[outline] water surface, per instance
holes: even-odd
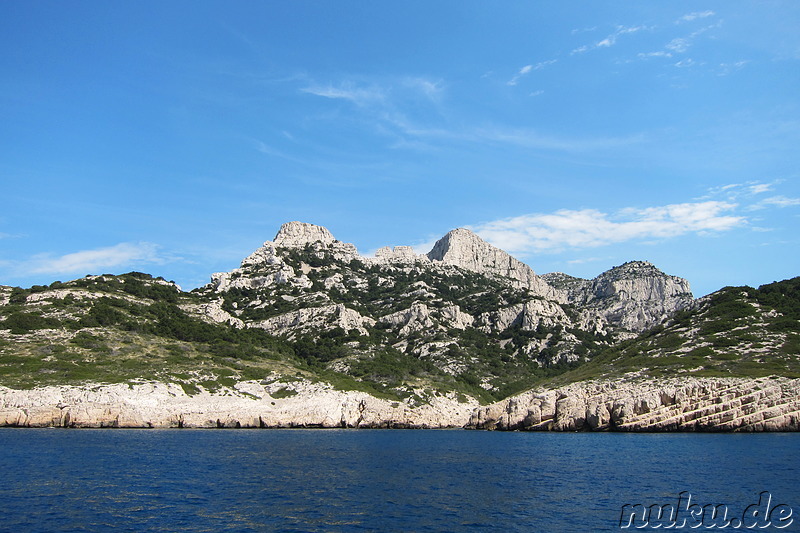
[[[796,522],[784,531],[800,530],[800,434],[640,434],[518,433],[451,430],[114,430],[2,429],[0,433],[0,507],[4,512],[0,530],[17,531],[465,531],[618,531],[621,506],[627,503],[663,504],[675,500],[680,491],[689,491],[699,503],[725,504],[739,511],[756,502],[764,489],[794,510]]]

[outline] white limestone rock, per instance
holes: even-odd
[[[503,331],[513,325],[519,325],[522,330],[534,330],[540,325],[547,327],[558,325],[570,325],[571,321],[559,304],[548,300],[534,299],[523,303],[510,306],[481,314],[476,322],[480,330],[489,333]]]
[[[478,403],[475,399],[460,397],[456,393],[428,396],[427,403],[417,404],[409,400],[395,402],[376,398],[364,392],[335,390],[329,385],[301,380],[296,382],[278,383],[239,382],[232,388],[224,388],[212,394],[200,387],[200,392],[189,397],[178,384],[153,382],[130,384],[90,384],[83,386],[50,386],[27,390],[16,390],[0,387],[0,426],[35,427],[183,427],[207,428],[220,427],[387,427],[432,428],[463,426]],[[272,397],[281,389],[291,390],[296,394],[286,397]]]
[[[606,380],[581,382],[554,389],[535,389],[477,409],[472,415],[468,427],[480,429],[508,429],[573,431],[577,430],[656,431],[800,431],[800,379],[777,378],[706,378],[682,377],[645,380]]]
[[[240,319],[230,314],[222,308],[222,299],[217,299],[206,303],[200,304],[191,309],[191,310],[209,318],[213,321],[219,323],[226,323],[238,328],[244,328],[245,326],[244,322]]]
[[[378,263],[390,264],[393,263],[407,264],[411,263],[424,262],[428,260],[426,256],[416,254],[411,246],[396,246],[392,248],[387,246],[376,250],[375,257]]]
[[[355,310],[347,307],[342,304],[331,304],[326,306],[302,308],[260,321],[250,323],[248,327],[260,328],[276,335],[286,335],[290,338],[294,338],[297,333],[317,333],[324,330],[339,327],[347,331],[356,330],[363,335],[368,335],[367,327],[374,325],[375,320],[363,316]]]
[[[529,289],[533,294],[556,301],[564,301],[565,297],[564,293],[555,289],[538,276],[534,272],[529,266],[514,258],[504,251],[484,241],[476,234],[466,228],[458,228],[447,233],[443,238],[436,242],[433,248],[427,255],[431,261],[447,265],[453,265],[478,273],[508,279],[515,285]]]
[[[273,241],[276,247],[303,247],[307,244],[318,242],[325,244],[333,244],[336,240],[333,235],[324,227],[302,222],[294,221],[285,223],[281,226]]]
[[[689,284],[685,279],[663,273],[650,263],[643,261],[632,261],[611,269],[590,280],[575,278],[562,273],[545,274],[541,277],[554,286],[566,292],[568,303],[575,305],[579,309],[580,317],[577,326],[588,331],[604,332],[611,325],[623,328],[636,334],[661,323],[675,312],[692,304],[693,300]]]

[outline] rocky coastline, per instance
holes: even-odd
[[[338,391],[324,383],[294,382],[291,388],[251,381],[212,392],[202,390],[190,395],[179,384],[149,383],[73,386],[51,386],[25,390],[0,388],[0,427],[142,428],[460,428],[490,430],[553,431],[692,432],[755,432],[800,430],[800,380],[774,377],[753,379],[737,378],[666,378],[658,380],[600,381],[580,382],[553,389],[536,389],[481,407],[475,400],[454,394],[393,401],[356,391]]]

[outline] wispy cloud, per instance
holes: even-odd
[[[434,81],[419,77],[408,77],[403,79],[402,84],[406,87],[416,90],[432,100],[438,100],[444,90],[444,83],[440,80]]]
[[[749,207],[754,210],[761,209],[765,209],[771,207],[785,208],[795,206],[800,206],[800,198],[791,198],[779,195],[763,199]]]
[[[534,64],[526,65],[520,68],[518,72],[507,82],[507,85],[513,86],[518,83],[519,79],[529,74],[534,71],[542,69],[557,62],[556,58],[551,60],[544,61]]]
[[[698,66],[704,64],[699,62],[698,62],[691,58],[687,58],[676,62],[674,65],[679,68],[686,68]]]
[[[730,214],[738,205],[719,201],[705,201],[644,208],[627,208],[612,214],[593,209],[573,210],[560,210],[553,213],[537,213],[489,222],[471,228],[479,235],[496,246],[513,253],[545,252],[598,247],[622,242],[672,238],[686,234],[712,234],[726,231],[747,224],[746,217]]]
[[[665,44],[662,50],[636,54],[639,59],[647,59],[655,57],[659,57],[670,58],[677,55],[686,53],[693,45],[697,37],[712,29],[719,27],[721,24],[721,20],[716,23],[702,27],[691,33],[680,37],[675,37]],[[684,60],[673,64],[678,67],[695,66],[701,63],[690,60]],[[713,12],[703,12],[708,13],[713,16]],[[694,16],[699,14],[690,14]],[[742,65],[737,68],[741,68]]]
[[[677,24],[694,21],[695,20],[709,17],[715,15],[715,12],[710,10],[700,12],[694,12],[684,15],[675,21],[676,25]]]
[[[598,48],[607,48],[616,44],[618,38],[623,35],[635,33],[649,28],[646,26],[641,25],[639,26],[632,26],[628,27],[622,26],[617,26],[616,30],[603,39],[592,44],[581,46],[572,50],[571,54],[583,53]]]
[[[637,55],[639,58],[644,59],[655,57],[672,58],[672,53],[665,51],[655,51],[657,52],[639,53]]]
[[[773,191],[776,186],[782,182],[782,180],[775,180],[768,183],[757,181],[750,181],[743,183],[732,183],[720,186],[714,187],[708,190],[708,194],[698,199],[708,199],[724,197],[725,201],[748,204],[754,201],[754,196]]]
[[[122,243],[109,247],[80,251],[59,256],[54,256],[50,254],[40,254],[25,262],[19,269],[29,274],[76,274],[99,273],[105,269],[116,269],[122,267],[130,268],[141,264],[164,263],[168,260],[158,254],[158,246],[152,243],[141,242],[139,243]]]
[[[342,99],[350,101],[357,105],[361,106],[384,101],[386,97],[386,90],[377,86],[358,87],[351,83],[344,83],[338,86],[328,85],[314,85],[300,89],[301,91],[310,94],[331,99]]]
[[[627,137],[568,138],[545,135],[532,129],[518,128],[486,127],[476,129],[469,133],[471,140],[483,142],[497,142],[522,146],[528,148],[558,150],[569,152],[577,152],[617,148],[641,143],[644,139],[638,135]]]
[[[689,38],[682,37],[673,39],[665,45],[665,48],[671,52],[678,53],[683,53],[687,51],[690,47],[691,43]]]
[[[747,60],[736,61],[738,62],[728,63],[721,63],[717,72],[717,76],[725,76],[740,70],[746,66],[751,61]]]

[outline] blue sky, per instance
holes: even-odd
[[[688,278],[697,297],[727,285],[757,285],[800,275],[800,3],[792,1],[642,2],[231,2],[0,2],[0,284],[27,286],[106,272],[144,271],[174,280],[187,289],[207,283],[212,272],[231,269],[290,219],[322,224],[367,255],[384,245],[414,245],[422,252],[451,228],[467,227],[528,263],[537,273],[560,271],[586,278],[629,260],[649,260],[668,273]]]

